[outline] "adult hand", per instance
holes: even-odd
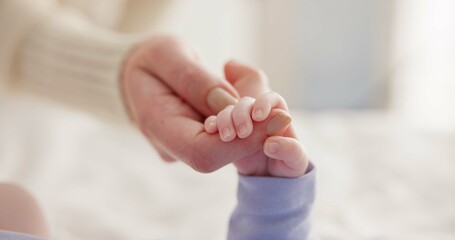
[[[121,78],[121,85],[126,104],[129,109],[133,119],[143,133],[165,160],[171,161],[178,158],[200,172],[211,172],[236,160],[262,149],[262,144],[265,137],[259,134],[254,134],[247,139],[241,139],[228,143],[224,143],[216,136],[206,133],[203,126],[203,122],[206,116],[217,113],[230,104],[234,104],[239,95],[235,89],[228,82],[209,73],[202,65],[196,53],[192,47],[180,39],[173,37],[163,36],[154,38],[137,46],[126,59]],[[266,127],[267,121],[263,122],[262,127]]]

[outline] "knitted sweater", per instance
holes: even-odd
[[[134,38],[114,31],[115,24],[121,15],[119,10],[125,2],[120,0],[98,1],[96,5],[89,1],[21,0],[2,0],[0,6],[0,87],[4,92],[11,93],[18,90],[41,95],[111,119],[126,120],[127,117],[119,86],[119,76],[125,55],[134,43]]]

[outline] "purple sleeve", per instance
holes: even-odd
[[[309,239],[310,227],[310,215],[315,196],[315,169],[311,164],[308,171],[304,176],[297,178],[255,177],[239,175],[238,197],[238,202],[230,220],[228,238],[230,240],[256,240],[279,239],[281,240],[294,239],[302,240]]]
[[[3,240],[44,240],[44,239],[39,237],[26,234],[22,233],[7,231],[0,230],[0,239]]]

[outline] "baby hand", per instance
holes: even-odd
[[[205,129],[208,133],[214,133],[219,132],[221,140],[225,142],[233,141],[237,136],[240,138],[246,138],[252,134],[254,122],[261,122],[270,119],[265,130],[267,136],[272,136],[266,138],[262,150],[239,160],[234,163],[240,173],[245,175],[264,176],[287,177],[296,177],[304,175],[308,165],[308,161],[302,146],[296,137],[294,132],[290,126],[291,120],[287,112],[288,110],[284,99],[276,93],[270,92],[262,96],[257,100],[250,97],[244,97],[235,105],[230,105],[223,110],[216,116],[211,116],[207,118],[204,125]]]

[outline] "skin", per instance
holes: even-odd
[[[215,116],[210,116],[205,122],[205,128],[208,133],[219,133],[220,139],[225,142],[231,142],[237,138],[244,139],[250,136],[253,132],[258,130],[252,128],[255,124],[264,121],[278,109],[288,111],[287,105],[282,97],[276,93],[272,92],[263,93],[265,88],[255,88],[244,83],[236,87],[242,95],[258,96],[257,100],[251,97],[242,97],[238,103],[227,107]],[[260,176],[289,177],[298,177],[304,175],[308,166],[308,160],[303,147],[297,139],[295,134],[291,127],[284,132],[281,136],[270,136],[265,140],[263,150],[261,150],[234,162],[239,172],[245,175]],[[248,66],[233,62],[226,65],[227,71],[242,69],[243,75],[237,75],[239,78],[253,75],[261,77],[266,75],[258,74],[258,70]],[[242,79],[231,79],[234,84]]]
[[[50,237],[44,216],[40,207],[32,195],[28,193],[25,189],[13,184],[2,183],[0,186],[0,230],[26,233],[27,234],[46,238]]]
[[[204,173],[212,172],[228,164],[252,155],[262,150],[264,141],[267,137],[265,129],[273,114],[254,127],[259,130],[254,132],[246,139],[237,138],[227,143],[223,142],[215,135],[205,132],[203,122],[207,116],[218,113],[209,108],[207,101],[207,96],[212,89],[219,87],[225,90],[234,97],[247,96],[255,96],[257,91],[264,92],[269,90],[267,84],[265,74],[258,70],[247,71],[240,65],[228,63],[225,67],[225,78],[219,78],[207,71],[194,49],[189,44],[178,38],[170,36],[160,36],[138,45],[125,60],[121,78],[121,84],[126,106],[130,110],[131,118],[149,141],[156,149],[164,160],[171,161],[178,159],[187,164],[197,171]],[[255,95],[244,94],[255,91]]]

